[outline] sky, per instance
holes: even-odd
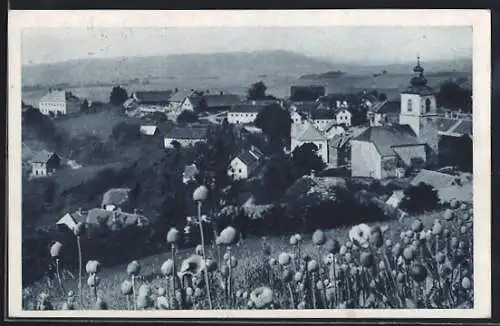
[[[368,64],[387,63],[399,63],[413,61],[417,55],[428,60],[463,58],[472,58],[472,28],[464,26],[450,27],[361,27],[334,26],[330,27],[202,27],[136,28],[48,28],[25,29],[22,34],[22,64],[52,63],[77,59],[148,56],[190,53],[244,52],[253,51],[280,50],[292,51],[314,57],[328,58],[345,62],[364,62]]]

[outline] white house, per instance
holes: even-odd
[[[174,92],[170,98],[170,107],[173,111],[177,111],[181,112],[183,110],[180,110],[182,104],[185,100],[187,97],[192,96],[193,92],[192,90],[174,90]]]
[[[164,139],[164,148],[175,148],[175,144],[178,143],[181,147],[194,145],[199,142],[206,142],[209,130],[208,126],[196,126],[192,125],[187,127],[178,127],[165,134]]]
[[[39,151],[31,160],[31,167],[32,165],[31,177],[43,177],[51,175],[60,167],[60,159],[56,153],[45,151]]]
[[[390,101],[386,100],[384,101],[380,101],[375,103],[368,109],[367,114],[367,119],[369,122],[370,126],[382,126],[386,125],[399,124],[399,119],[401,103],[398,101]]]
[[[307,121],[302,124],[298,125],[294,124],[291,128],[291,152],[293,152],[295,148],[299,147],[306,143],[311,143],[315,144],[318,148],[318,154],[323,160],[326,164],[328,161],[328,152],[327,139],[325,135],[314,126],[312,122]]]
[[[259,150],[253,147],[248,150],[244,150],[237,154],[231,161],[229,165],[227,173],[231,177],[235,180],[247,179],[249,177],[257,170],[260,165],[262,161],[263,155]]]
[[[69,115],[74,114],[80,112],[80,108],[83,100],[81,100],[70,92],[61,90],[54,90],[50,89],[48,93],[41,98],[39,102],[39,110],[42,114],[47,115]]]
[[[336,122],[335,114],[336,113],[331,110],[314,110],[311,112],[311,116],[310,118],[316,128],[321,131],[324,131],[327,127]]]
[[[340,108],[342,109],[338,109],[335,113],[335,119],[337,124],[343,124],[348,127],[350,127],[351,126],[352,114],[349,110],[345,108]]]
[[[228,123],[233,124],[244,124],[253,123],[257,117],[258,113],[264,108],[264,106],[256,105],[248,104],[250,105],[237,105],[231,108],[227,115]]]
[[[290,115],[291,119],[293,124],[299,124],[303,123],[306,119],[305,115],[302,114],[296,111],[292,111]]]
[[[351,161],[352,167],[351,172],[353,177],[368,177],[378,179],[382,179],[390,177],[401,177],[406,169],[418,163],[425,163],[426,159],[426,144],[420,142],[409,125],[391,125],[393,126],[373,127],[368,128],[356,137],[351,140]]]

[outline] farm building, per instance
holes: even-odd
[[[137,91],[132,94],[132,98],[140,111],[145,113],[150,112],[166,112],[170,107],[170,98],[172,94],[172,90],[167,90],[163,91]]]
[[[145,226],[149,224],[149,219],[142,215],[135,213],[127,213],[120,210],[110,211],[105,209],[99,208],[94,208],[89,210],[85,220],[86,225],[101,227],[99,226],[106,226],[110,229],[114,231],[130,226]]]
[[[409,125],[394,125],[393,126],[375,127],[370,127],[351,140],[351,151],[352,177],[368,177],[378,179],[382,179],[390,177],[400,177],[404,175],[404,171],[409,167],[426,161],[426,144],[420,142]]]
[[[47,115],[70,115],[75,114],[80,112],[81,104],[84,102],[76,96],[71,92],[62,90],[54,90],[50,89],[48,93],[41,98],[39,102],[39,109],[42,114]]]
[[[343,124],[339,124],[335,121],[325,127],[324,131],[327,138],[330,139],[338,135],[345,135],[347,130],[346,126]]]
[[[56,170],[60,168],[61,165],[59,156],[55,153],[46,151],[45,150],[37,153],[30,161],[32,169],[31,173],[31,177],[44,177],[52,175]]]
[[[247,104],[245,105],[239,105],[233,106],[229,112],[228,111],[227,117],[228,123],[233,124],[244,124],[253,123],[257,117],[258,113],[266,106],[258,105]]]
[[[209,126],[205,125],[191,125],[193,126],[181,127],[179,126],[166,133],[164,136],[164,148],[174,148],[177,142],[180,146],[188,146],[193,145],[199,142],[206,142],[208,135],[209,130]]]
[[[170,98],[169,102],[172,109],[173,110],[179,110],[182,104],[187,97],[192,96],[192,95],[194,91],[192,90],[174,90],[174,92]]]
[[[229,165],[227,173],[231,177],[236,180],[246,179],[252,175],[256,171],[260,165],[262,161],[263,155],[257,148],[253,147],[248,150],[243,150],[234,157],[231,161]]]
[[[101,208],[109,211],[113,211],[120,208],[123,209],[127,207],[125,207],[129,201],[129,194],[132,189],[126,188],[112,188],[105,192],[102,197]]]
[[[398,208],[402,201],[405,196],[404,191],[402,190],[395,190],[390,197],[386,200],[386,204],[391,207],[394,208]]]
[[[219,111],[228,110],[235,105],[240,104],[241,100],[237,95],[231,94],[225,94],[221,92],[220,94],[216,94],[194,95],[186,97],[180,106],[180,111],[186,110],[199,112],[202,111]]]
[[[327,140],[326,136],[313,125],[311,121],[307,121],[300,125],[293,124],[291,130],[291,152],[293,152],[295,148],[299,147],[307,143],[311,143],[315,144],[318,148],[318,154],[323,160],[326,164],[328,161],[328,153]]]

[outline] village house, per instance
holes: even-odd
[[[237,95],[231,94],[225,94],[221,91],[219,94],[215,94],[193,95],[186,97],[180,106],[180,111],[186,110],[199,112],[206,111],[225,111],[230,109],[231,107],[241,103],[241,99]]]
[[[292,111],[290,114],[291,119],[293,124],[302,124],[307,118],[305,114],[297,112],[298,111]]]
[[[263,153],[255,147],[253,146],[249,149],[240,151],[231,161],[228,168],[227,175],[235,180],[239,180],[246,179],[252,176],[253,174],[261,165],[263,157]]]
[[[344,108],[340,108],[335,111],[335,115],[336,123],[345,125],[346,127],[350,127],[352,124],[352,114],[348,109]]]
[[[175,148],[175,144],[177,143],[182,147],[194,145],[199,142],[206,142],[209,130],[209,127],[206,125],[193,125],[189,126],[179,126],[164,134],[164,148]]]
[[[31,160],[31,165],[32,169],[31,173],[31,177],[44,177],[52,175],[56,170],[60,168],[60,158],[56,153],[50,152],[44,150],[37,153]]]
[[[170,107],[172,111],[177,111],[181,112],[181,106],[187,97],[192,96],[194,92],[193,90],[181,90],[175,89],[169,100],[170,104]]]
[[[257,117],[258,113],[263,110],[265,106],[259,105],[252,105],[247,104],[245,105],[239,105],[233,106],[227,115],[227,119],[228,123],[233,124],[244,124],[253,123]]]
[[[406,169],[416,164],[423,164],[426,160],[426,144],[420,142],[409,125],[394,125],[393,126],[375,127],[368,128],[356,137],[351,140],[351,160],[352,168],[351,172],[353,177],[368,177],[378,179],[382,179],[390,177],[400,177],[404,176]]]
[[[295,124],[291,126],[291,146],[290,151],[293,152],[296,148],[301,146],[307,143],[312,143],[316,145],[318,149],[318,155],[322,158],[325,163],[328,163],[328,152],[327,139],[325,135],[314,126],[312,122],[308,121],[303,122],[305,123],[299,125]]]
[[[317,99],[316,101],[333,110],[346,109],[354,108],[360,106],[360,100],[358,94],[346,93],[347,94],[339,93],[330,93]]]
[[[375,103],[379,102],[379,101],[378,97],[374,91],[367,92],[369,91],[365,90],[364,90],[359,94],[360,106],[367,109],[372,107]]]
[[[47,115],[70,115],[75,114],[80,112],[81,104],[84,102],[72,93],[72,92],[61,90],[62,89],[56,90],[49,89],[49,92],[40,99],[39,104],[39,110],[42,114]]]
[[[292,112],[296,112],[308,118],[309,118],[312,112],[317,109],[319,105],[316,101],[304,101],[300,102],[291,102],[289,106],[289,111]]]
[[[371,126],[382,126],[387,125],[398,124],[399,120],[401,105],[401,101],[390,101],[386,100],[374,103],[367,111],[367,119]]]
[[[140,111],[144,113],[161,112],[165,113],[169,110],[170,106],[170,98],[172,94],[172,90],[166,90],[164,91],[139,91],[133,92],[131,97],[134,101],[137,107]]]
[[[314,125],[318,130],[323,131],[329,126],[333,123],[336,123],[336,115],[334,111],[328,110],[315,110],[311,112],[310,118]]]

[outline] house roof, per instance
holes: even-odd
[[[457,134],[466,135],[464,134],[472,135],[473,129],[473,125],[472,121],[465,120],[461,120],[459,124],[454,128],[452,132]]]
[[[57,155],[55,153],[44,150],[37,152],[31,160],[32,162],[41,163],[46,163],[53,155]]]
[[[136,225],[139,219],[143,221],[149,221],[145,216],[138,214],[134,214],[123,212],[114,212],[99,208],[94,208],[89,210],[86,219],[86,223],[95,225],[99,225],[103,224],[112,227],[114,223],[113,221],[113,217],[116,216],[119,223],[123,226],[129,226]]]
[[[155,135],[156,131],[157,131],[158,127],[154,125],[143,125],[141,126],[140,127],[140,132],[143,134],[148,135],[150,136]]]
[[[415,134],[409,125],[393,125],[389,126],[379,126],[369,127],[354,139],[360,141],[372,142],[376,147],[382,156],[394,156],[395,154],[392,146],[399,146],[418,145],[422,144],[418,140]]]
[[[208,108],[227,107],[231,107],[240,103],[242,103],[241,102],[240,98],[236,95],[232,94],[209,94],[203,96],[204,99]]]
[[[258,151],[245,149],[241,151],[234,157],[240,159],[243,163],[249,167],[253,167],[258,163],[262,156],[262,154]]]
[[[291,137],[297,140],[302,141],[319,141],[326,140],[326,136],[313,126],[312,123],[306,121],[302,124],[298,125],[292,125],[291,132]]]
[[[446,132],[458,122],[458,121],[454,119],[442,118],[441,118],[437,120],[436,128],[437,126],[438,131]]]
[[[410,85],[404,90],[400,93],[407,94],[412,94],[427,95],[431,95],[435,94],[435,91],[430,86],[424,85]]]
[[[138,102],[141,103],[168,103],[172,94],[172,90],[165,90],[163,91],[139,91],[135,92],[135,96]]]
[[[236,105],[232,107],[229,113],[257,113],[264,109],[267,106],[261,105],[254,105],[248,104],[245,104],[241,105]]]
[[[71,92],[69,91],[59,90],[61,91],[51,91],[42,97],[40,101],[43,102],[55,102],[74,101],[80,101],[80,99]]]
[[[410,184],[413,186],[416,186],[422,182],[428,184],[432,186],[436,189],[445,188],[452,186],[457,179],[460,179],[456,176],[452,175],[430,170],[423,169],[411,180]]]
[[[178,126],[167,133],[165,135],[166,138],[181,139],[207,139],[209,129],[208,125],[192,125],[188,127],[182,127]]]
[[[319,98],[318,99],[319,102],[322,102],[327,104],[331,106],[336,106],[338,100],[342,103],[345,101],[349,105],[355,105],[359,103],[360,102],[360,98],[357,94],[351,93],[330,93],[326,95]]]
[[[335,121],[331,121],[333,122],[330,122],[324,130],[326,132],[330,131],[332,129],[335,127],[340,127],[344,129],[345,130],[347,129],[345,125],[344,124],[340,124]]]
[[[177,92],[174,92],[170,98],[170,102],[180,102],[184,101],[185,98],[190,96],[193,92],[189,90],[190,91],[185,90],[181,90]]]
[[[311,112],[311,119],[316,120],[335,120],[336,115],[334,111],[332,110],[323,110],[317,109],[312,111]]]
[[[310,112],[318,107],[318,103],[314,101],[306,101],[302,102],[295,102],[290,105],[293,106],[294,106],[297,112],[307,113],[311,113]]]
[[[375,103],[370,109],[369,111],[376,113],[386,114],[389,113],[399,114],[401,105],[400,101],[391,101],[385,100],[387,101],[379,102]]]
[[[329,147],[337,149],[341,148],[346,144],[349,139],[350,138],[344,135],[336,135],[330,139],[327,140]]]
[[[101,206],[108,205],[113,205],[118,206],[123,204],[127,201],[129,197],[128,195],[131,189],[127,188],[113,188],[106,191],[103,195]]]

